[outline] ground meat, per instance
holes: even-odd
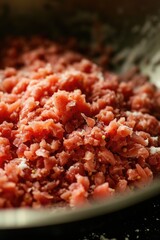
[[[0,64],[1,68],[0,73],[0,208],[34,207],[33,208],[53,206],[58,203],[64,203],[70,206],[80,206],[93,200],[110,197],[122,192],[128,192],[146,185],[160,173],[160,103],[159,99],[160,90],[148,81],[147,77],[143,76],[136,70],[122,76],[118,76],[102,68],[78,53],[73,52],[50,40],[38,37],[34,37],[30,39],[20,37],[6,39],[1,52]]]

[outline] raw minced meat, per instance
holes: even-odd
[[[96,199],[110,197],[122,192],[129,192],[136,188],[140,188],[151,182],[160,172],[160,90],[148,81],[147,77],[143,76],[135,69],[122,76],[118,76],[102,68],[78,53],[73,52],[50,40],[38,37],[34,37],[29,40],[24,37],[7,39],[1,52],[0,64],[1,68],[0,73],[0,208],[53,206],[58,203],[64,203],[70,206],[78,206]]]

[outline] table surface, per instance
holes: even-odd
[[[90,219],[63,225],[45,227],[28,229],[10,230],[0,231],[0,240],[18,239],[27,240],[37,239],[54,240],[58,239],[59,240],[71,239],[76,240],[138,240],[160,240],[160,194],[158,196],[123,210],[110,214]]]

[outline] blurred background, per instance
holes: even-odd
[[[138,65],[144,73],[150,75],[152,81],[158,85],[160,85],[159,77],[160,69],[158,64],[160,57],[159,49],[160,35],[160,24],[159,20],[160,12],[160,0],[154,0],[150,1],[142,0],[120,0],[122,1],[114,0],[56,0],[28,0],[24,1],[18,0],[0,0],[0,35],[11,34],[38,34],[47,35],[55,39],[66,41],[67,37],[72,38],[73,48],[74,48],[75,38],[78,42],[79,50],[83,53],[90,49],[88,52],[92,52],[92,58],[94,57],[96,62],[98,55],[102,54],[98,51],[103,47],[106,54],[110,54],[114,55],[109,64],[109,66],[107,61],[106,67],[110,66],[110,69],[119,72],[123,72],[135,65]],[[63,39],[65,35],[65,40]]]

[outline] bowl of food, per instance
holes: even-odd
[[[160,5],[157,1],[145,4],[135,1],[130,3],[114,1],[110,2],[82,1],[37,1],[33,2],[11,1],[4,1],[0,3],[1,34],[0,69],[0,92],[1,96],[0,111],[0,229],[44,226],[70,222],[116,211],[144,200],[160,193],[159,177],[160,171],[160,91],[159,66],[160,56],[158,11]]]

